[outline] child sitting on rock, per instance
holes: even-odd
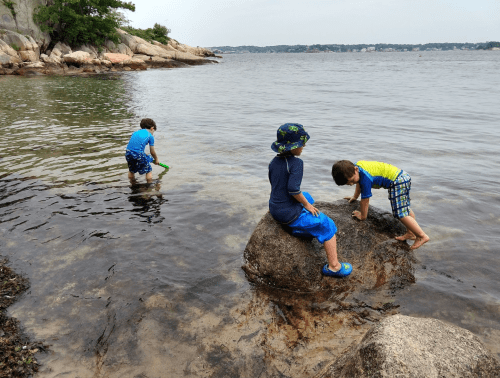
[[[352,215],[359,220],[365,220],[367,216],[369,204],[369,199],[372,195],[372,188],[378,189],[380,187],[388,189],[393,215],[395,218],[400,220],[407,229],[405,234],[395,238],[402,241],[410,239],[415,241],[410,249],[416,249],[429,241],[429,237],[422,231],[415,218],[415,215],[410,208],[410,200],[411,178],[408,173],[392,165],[375,161],[359,161],[355,164],[347,160],[341,160],[333,164],[332,171],[332,175],[334,180],[337,185],[356,185],[355,194],[351,197],[345,197],[350,203],[356,200],[361,194],[360,211],[354,211]]]
[[[145,118],[141,120],[140,125],[141,129],[133,133],[127,146],[125,156],[129,167],[128,177],[132,183],[135,181],[135,173],[139,173],[139,175],[146,174],[146,179],[149,184],[152,180],[152,168],[150,164],[154,159],[154,164],[159,164],[159,161],[155,151],[153,134],[157,128],[156,123],[151,119]],[[145,153],[145,148],[149,143],[151,156]]]
[[[269,203],[269,210],[274,219],[278,222],[292,230],[292,235],[299,235],[316,237],[320,243],[324,244],[328,262],[321,271],[324,275],[336,277],[346,277],[352,272],[352,265],[348,263],[339,263],[337,256],[336,234],[337,229],[333,220],[328,217],[311,204],[315,202],[307,192],[302,193],[300,189],[303,173],[303,162],[299,157],[306,143],[311,138],[301,124],[288,123],[281,126],[277,132],[277,141],[271,145],[272,150],[279,154],[269,163],[269,178],[271,185],[271,193]]]

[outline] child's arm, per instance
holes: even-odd
[[[368,210],[369,206],[369,198],[364,198],[366,199],[361,199],[360,204],[360,211],[353,211],[352,215],[356,218],[362,221],[363,219],[364,221],[367,217]]]
[[[150,152],[152,156],[154,159],[154,164],[158,165],[159,163],[158,157],[157,157],[154,146],[150,146]]]
[[[359,182],[358,184],[357,182],[354,195],[351,197],[344,197],[344,199],[346,199],[351,203],[357,200],[357,199],[361,193],[361,190]]]
[[[303,205],[305,209],[309,211],[312,215],[317,216],[319,215],[320,211],[309,203],[302,193],[300,193],[292,196]]]

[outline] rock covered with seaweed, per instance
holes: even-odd
[[[344,199],[333,203],[316,202],[315,206],[335,221],[338,231],[336,235],[339,260],[349,262],[353,265],[353,272],[350,277],[339,279],[321,276],[321,268],[327,262],[324,248],[315,240],[297,238],[291,235],[267,213],[256,227],[244,251],[244,270],[248,278],[252,282],[278,288],[301,291],[318,291],[328,289],[360,297],[370,290],[377,289],[397,290],[414,281],[412,262],[416,261],[414,255],[406,242],[397,241],[393,238],[405,232],[404,226],[389,213],[380,210],[372,206],[369,211],[367,220],[363,222],[353,219],[351,214],[357,204],[348,204]]]

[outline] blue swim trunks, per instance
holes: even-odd
[[[311,236],[316,238],[322,244],[334,237],[337,231],[337,228],[333,220],[321,212],[317,217],[312,214],[304,208],[303,208],[298,218],[291,223],[287,225],[292,231],[292,235],[299,236]],[[312,205],[314,202],[313,198],[307,192],[303,192],[303,194]]]
[[[402,171],[396,179],[391,184],[388,189],[388,197],[390,201],[392,209],[393,215],[395,218],[400,219],[410,215],[410,200],[411,178],[407,172]]]
[[[143,152],[135,152],[127,150],[125,154],[125,157],[127,161],[130,172],[135,173],[139,173],[140,175],[145,174],[152,171],[152,168],[150,164],[154,160],[151,155],[148,155]]]

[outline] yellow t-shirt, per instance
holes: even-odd
[[[392,165],[386,163],[374,161],[359,161],[355,164],[361,169],[359,170],[360,178],[361,198],[367,198],[371,197],[371,189],[373,188],[377,189],[382,187],[388,189],[390,185],[398,176],[401,171],[400,169]]]

